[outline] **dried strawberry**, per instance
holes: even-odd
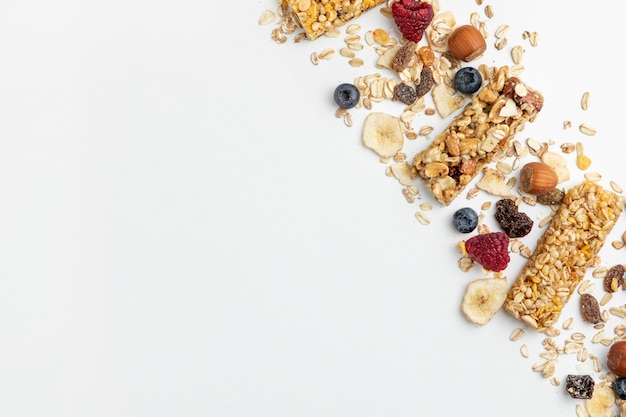
[[[434,12],[430,3],[422,2],[418,0],[400,0],[392,3],[392,15],[398,28],[405,38],[416,43],[420,41],[426,29],[434,17]]]
[[[482,265],[485,269],[496,272],[504,270],[508,265],[510,258],[508,250],[509,238],[504,232],[493,232],[475,236],[465,241],[465,248],[470,258]]]

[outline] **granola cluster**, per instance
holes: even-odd
[[[450,124],[444,131],[437,136],[428,148],[420,152],[415,156],[413,164],[427,189],[431,191],[435,198],[444,205],[449,205],[477,175],[487,165],[509,148],[511,141],[517,133],[524,129],[525,123],[534,121],[543,105],[543,98],[540,93],[526,86],[516,77],[508,77],[508,66],[502,66],[491,80]]]

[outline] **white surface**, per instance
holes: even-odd
[[[374,71],[372,51],[366,48],[367,65],[355,70],[339,56],[316,67],[309,62],[310,52],[343,47],[342,38],[278,45],[270,40],[271,26],[256,25],[263,9],[276,9],[274,0],[239,3],[186,0],[0,1],[0,415],[13,417],[178,416],[252,417],[461,415],[468,416],[574,416],[575,401],[530,369],[540,350],[542,337],[528,333],[522,342],[510,343],[507,336],[519,324],[502,312],[483,328],[472,327],[460,314],[459,303],[466,283],[482,275],[479,268],[465,274],[456,267],[458,235],[448,225],[451,210],[467,202],[431,212],[432,224],[425,228],[413,218],[418,206],[406,204],[397,182],[385,176],[383,164],[360,144],[360,126],[366,111],[354,110],[355,127],[347,128],[335,116],[331,93],[337,84]],[[510,23],[509,45],[526,44],[524,80],[544,93],[547,103],[539,119],[520,136],[560,142],[581,140],[606,186],[611,178],[624,185],[623,70],[618,62],[622,24],[617,15],[578,0],[564,5],[529,0],[523,3],[493,1],[495,16],[488,24],[492,34],[500,23]],[[442,9],[452,9],[459,22],[468,22],[470,11],[483,11],[472,1],[441,1]],[[363,30],[393,27],[376,10],[360,19]],[[520,38],[523,30],[540,32],[540,47],[532,48]],[[489,64],[511,63],[506,49],[480,60]],[[607,246],[602,255],[607,266],[623,260],[623,254]],[[583,137],[574,128],[583,121],[599,130],[595,138]],[[558,378],[575,371],[575,364],[563,358],[557,365]],[[592,93],[591,109],[582,113],[578,103],[584,90]],[[523,263],[516,255],[507,274],[512,279]],[[388,103],[376,107],[400,115],[401,106]],[[520,343],[531,347],[531,359],[519,356]],[[483,195],[470,203],[476,208],[489,197]],[[563,131],[562,121],[572,120],[574,129]],[[626,229],[621,218],[613,239]],[[573,183],[582,176],[572,165]],[[444,126],[433,117],[428,123]]]

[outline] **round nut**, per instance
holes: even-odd
[[[472,25],[461,25],[452,31],[448,37],[448,47],[452,56],[465,62],[469,62],[477,58],[483,54],[487,47],[485,39],[480,31]]]
[[[619,377],[626,377],[626,341],[617,341],[611,345],[607,355],[607,366],[612,373]]]
[[[556,186],[558,182],[558,178],[554,170],[549,166],[541,162],[531,162],[524,165],[520,171],[520,186],[523,191],[529,194],[536,195],[543,195],[553,190]]]

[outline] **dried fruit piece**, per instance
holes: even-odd
[[[399,118],[382,112],[373,112],[368,115],[364,122],[362,133],[362,143],[367,147],[371,149],[383,158],[390,158],[397,154],[402,148],[404,143],[404,139],[401,128]]]
[[[495,218],[500,226],[510,238],[514,238],[526,236],[531,231],[533,224],[532,219],[524,213],[520,212],[514,200],[506,198],[508,199],[502,199],[496,202],[496,207]]]
[[[566,376],[566,390],[570,396],[575,399],[588,399],[592,398],[595,383],[593,379],[590,375],[573,375],[571,374]]]
[[[405,38],[414,42],[419,42],[434,16],[434,12],[431,4],[417,0],[400,0],[393,3],[391,7],[393,18],[398,28]]]
[[[560,204],[563,200],[565,193],[563,190],[555,188],[551,191],[547,193],[537,196],[536,201],[541,204],[546,205],[555,205]]]
[[[483,177],[477,182],[476,187],[488,193],[496,196],[505,197],[512,196],[510,185],[505,181],[505,175],[495,169],[487,167],[483,169]]]
[[[601,313],[599,303],[595,297],[590,294],[586,293],[581,295],[580,300],[580,305],[581,313],[583,320],[589,323],[596,324],[602,322]]]
[[[394,87],[393,94],[394,99],[399,101],[407,105],[413,104],[417,98],[416,90],[413,87],[403,82],[398,84]]]
[[[428,67],[424,67],[421,71],[420,76],[420,81],[418,85],[416,85],[416,91],[417,97],[421,97],[428,93],[432,89],[435,84],[435,80],[434,79],[432,70]]]
[[[546,151],[541,155],[541,159],[543,163],[544,163],[553,169],[557,176],[557,182],[560,183],[570,180],[570,173],[567,165],[568,165],[567,159],[562,155],[550,151]]]
[[[405,69],[415,63],[417,57],[416,48],[417,44],[412,41],[408,41],[399,48],[395,54],[392,62],[391,67],[395,72],[400,73]]]
[[[596,385],[591,399],[586,399],[584,405],[589,417],[613,417],[613,407],[615,400],[615,395],[613,391],[609,386],[603,384],[601,385]]]
[[[462,302],[461,308],[464,315],[470,322],[481,326],[487,324],[502,306],[506,298],[508,289],[508,284],[506,278],[482,278],[473,281],[468,284]]]
[[[488,270],[496,272],[504,270],[508,265],[510,258],[508,250],[509,238],[504,232],[493,232],[475,236],[469,239],[465,242],[465,246],[468,256]]]
[[[436,84],[432,89],[432,98],[438,114],[443,118],[445,118],[463,106],[464,101],[463,97],[459,95],[455,95],[455,89],[444,83]]]
[[[434,62],[435,60],[435,56],[433,51],[431,47],[429,46],[423,46],[418,49],[418,54],[424,66],[427,67],[431,66]]]
[[[624,266],[620,264],[616,264],[608,270],[603,282],[603,287],[605,291],[611,293],[615,292],[624,285],[624,276],[625,270]]]

